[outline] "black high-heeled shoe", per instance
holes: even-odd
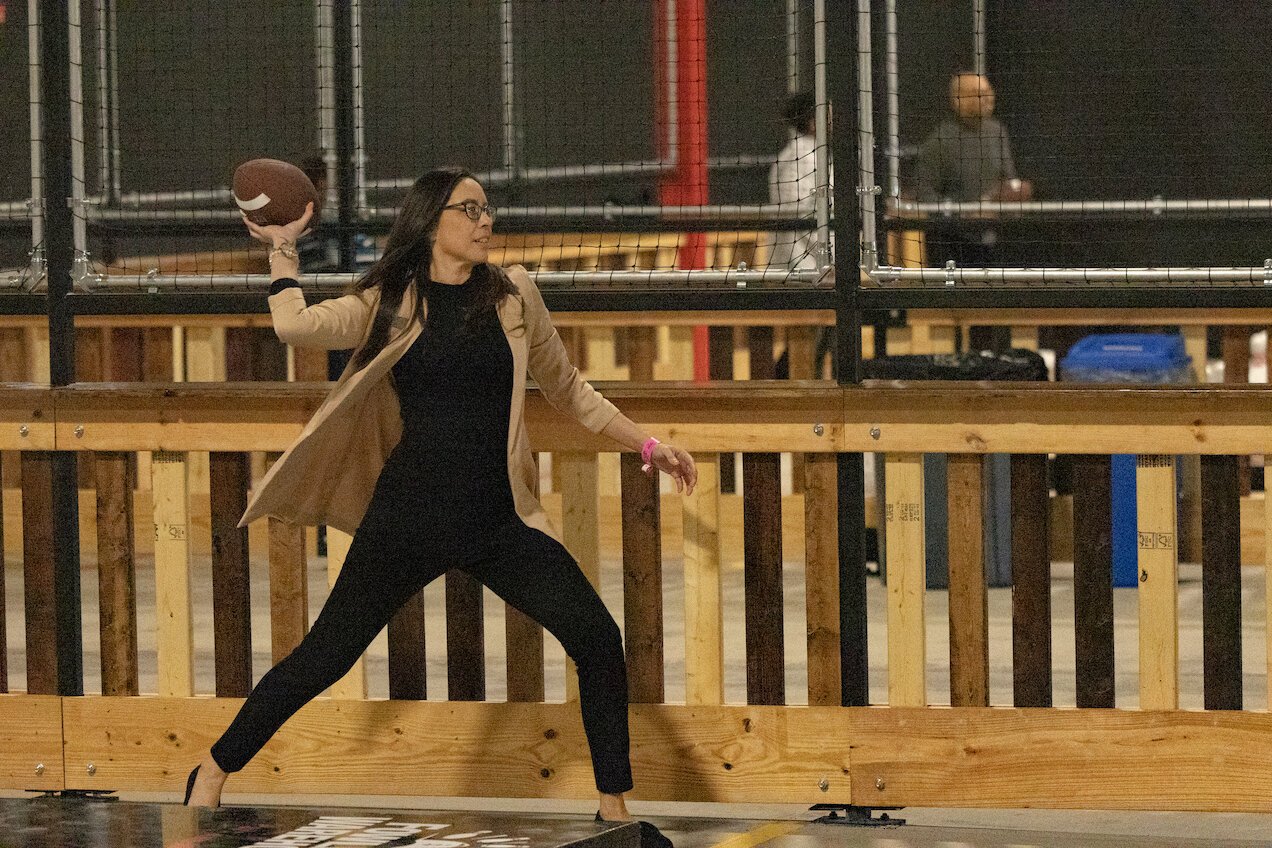
[[[642,820],[636,821],[640,826],[640,839],[641,848],[673,848],[673,843],[657,827],[650,823]],[[599,810],[595,817],[595,822],[605,822],[609,821],[602,818]]]
[[[183,806],[188,806],[192,792],[200,766],[196,766],[191,772],[188,777],[187,784],[183,801]]]

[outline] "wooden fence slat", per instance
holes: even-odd
[[[809,706],[838,706],[842,701],[840,627],[838,502],[838,460],[835,454],[818,453],[800,455],[803,460],[803,486],[805,506],[805,561],[808,697]]]
[[[509,702],[542,702],[545,697],[544,652],[544,632],[542,627],[529,616],[512,606],[505,603],[505,629],[506,697]],[[577,700],[577,674],[567,657],[567,664],[571,667],[566,671],[567,697],[569,701],[571,683]],[[539,482],[540,456],[534,452],[535,476],[533,493],[538,497],[540,493]],[[593,574],[580,562],[580,567],[599,591],[599,572]],[[597,500],[593,492],[593,504]]]
[[[187,456],[184,452],[154,451],[151,464],[155,539],[156,616],[158,628],[158,695],[189,696],[194,695],[191,566],[189,543],[189,497]]]
[[[424,700],[427,696],[427,674],[425,598],[422,588],[399,608],[390,620],[388,627],[388,666],[390,698],[397,700]]]
[[[46,384],[50,383],[50,347],[49,330],[47,325],[38,325],[25,328],[25,350],[29,358],[27,367],[28,379],[33,382]]]
[[[984,458],[978,454],[949,454],[947,460],[950,667],[950,697],[952,706],[989,706],[987,581],[985,563],[984,517]]]
[[[483,585],[466,572],[452,568],[445,573],[445,597],[446,617],[448,701],[482,701],[486,698]]]
[[[1203,625],[1204,707],[1211,710],[1242,709],[1240,529],[1240,467],[1237,456],[1202,456],[1202,489],[1205,494],[1203,530],[1202,595]]]
[[[326,527],[326,545],[328,565],[327,572],[329,590],[336,582],[352,542],[352,536],[335,528]],[[329,689],[332,698],[361,700],[366,698],[367,692],[365,662],[364,657],[359,657],[347,673]]]
[[[57,674],[57,632],[58,628],[52,533],[53,519],[52,488],[53,484],[52,453],[44,451],[25,451],[20,454],[21,468],[24,590],[27,676],[27,690],[29,694],[58,695]]]
[[[1016,454],[1011,457],[1011,513],[1013,665],[1014,705],[1018,707],[1046,707],[1052,705],[1052,672],[1049,529],[1049,497],[1046,479],[1046,455]]]
[[[698,484],[692,494],[684,497],[683,509],[686,705],[718,705],[723,703],[723,629],[720,563],[719,516],[718,454],[694,454],[694,459],[698,472]]]
[[[594,587],[600,589],[599,536],[599,476],[598,455],[594,453],[560,452],[553,455],[553,467],[557,472],[562,502],[562,525],[563,543]],[[572,661],[567,658],[566,687],[566,701],[578,700],[577,672]],[[539,677],[538,689],[542,691],[542,649],[540,646]]]
[[[780,453],[745,453],[742,460],[743,469],[744,600],[747,668],[747,697],[750,704],[785,704],[785,679],[781,493]]]
[[[209,455],[210,527],[212,550],[212,568],[215,687],[216,695],[230,697],[246,697],[252,688],[250,566],[247,528],[237,526],[246,508],[250,476],[250,461],[247,453],[214,452]]]
[[[752,326],[747,328],[750,368],[750,380],[757,380],[763,379],[768,380],[774,379],[775,375],[774,344],[774,328],[770,326]]]
[[[507,700],[511,702],[542,702],[545,698],[544,665],[544,630],[534,619],[512,606],[505,605],[506,660],[507,666]],[[574,684],[577,694],[577,677],[575,673]]]
[[[4,518],[3,491],[3,486],[0,486],[0,694],[9,693],[8,678],[6,612],[7,609],[4,574],[5,570]],[[7,466],[4,459],[10,452],[0,452],[0,480],[4,479]],[[0,345],[4,339],[0,335]]]
[[[1244,384],[1249,382],[1251,328],[1247,326],[1225,326],[1222,331],[1221,348],[1224,365],[1224,384]],[[1244,454],[1234,458],[1237,464],[1238,496],[1242,497],[1250,495],[1251,489],[1249,455]]]
[[[174,355],[173,350],[174,336],[172,327],[148,327],[142,331],[142,356],[143,380],[151,382],[174,382]]]
[[[1268,680],[1272,681],[1272,497],[1268,497],[1265,487],[1264,511],[1265,555],[1265,616],[1267,620],[1266,654],[1268,673]],[[1272,686],[1268,686],[1268,702],[1272,709]]]
[[[277,663],[286,657],[300,644],[309,628],[305,527],[271,516],[268,520],[268,545],[269,553],[271,642],[273,663]]]
[[[624,576],[624,637],[628,670],[630,702],[635,703],[662,703],[664,696],[664,673],[661,542],[658,479],[642,473],[640,455],[624,451],[620,457],[622,549]]]
[[[130,453],[110,452],[96,455],[96,510],[99,599],[100,658],[103,695],[139,695],[138,668],[138,645],[135,570],[133,494]]]
[[[1081,454],[1073,457],[1073,512],[1076,702],[1077,707],[1115,707],[1115,670],[1112,571],[1112,502],[1111,459],[1104,455]]]
[[[793,380],[808,380],[815,379],[813,359],[816,345],[816,338],[821,329],[813,326],[788,326],[784,328],[787,377]],[[791,453],[792,487],[792,494],[802,494],[806,475],[804,467],[805,453]]]
[[[0,381],[7,382],[25,382],[30,381],[28,374],[28,361],[26,349],[26,334],[24,329],[20,327],[1,327],[0,332]]]
[[[650,382],[654,380],[654,368],[656,357],[656,328],[649,326],[633,326],[628,329],[628,346],[627,355],[629,367],[629,379],[633,381]]]
[[[711,381],[732,381],[734,376],[734,326],[709,326],[708,331],[708,376]],[[730,452],[719,454],[720,494],[733,494],[735,477],[735,454]]]
[[[927,706],[925,612],[926,574],[923,454],[889,454],[886,458],[884,519],[886,538],[888,616],[887,620],[889,705],[895,707]]]
[[[1178,634],[1178,535],[1175,461],[1173,456],[1142,455],[1137,458],[1137,519],[1139,586],[1138,590],[1140,710],[1178,710],[1179,639]]]

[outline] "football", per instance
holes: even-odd
[[[317,215],[319,204],[318,194],[310,178],[298,167],[287,162],[274,159],[261,158],[248,161],[238,166],[233,175],[232,190],[237,207],[254,223],[261,226],[286,224],[303,217],[307,203],[314,202]]]

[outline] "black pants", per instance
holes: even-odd
[[[559,640],[578,668],[581,709],[598,791],[615,794],[631,790],[626,666],[619,628],[565,547],[540,531],[528,528],[515,514],[505,517],[492,531],[460,542],[442,521],[425,521],[412,509],[390,509],[395,487],[382,479],[364,522],[354,537],[346,561],[317,620],[300,645],[262,677],[223,736],[212,748],[213,759],[226,773],[241,770],[290,716],[344,675],[403,603],[450,567],[460,567],[512,605],[534,619]]]

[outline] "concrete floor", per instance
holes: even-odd
[[[1272,844],[1272,815],[906,809],[896,814],[908,819],[907,827],[878,830],[808,823],[817,815],[800,806],[696,804],[634,802],[633,811],[664,826],[679,848],[772,846],[776,848],[814,848],[819,845],[872,846],[1095,846]],[[1262,568],[1245,569],[1243,592],[1245,700],[1247,709],[1267,709],[1265,592]],[[1181,707],[1201,707],[1201,600],[1199,567],[1181,566]],[[1072,565],[1060,562],[1053,567],[1054,700],[1059,707],[1074,704]],[[804,643],[804,595],[800,563],[787,563],[785,586],[787,699],[790,704],[806,703],[807,679]],[[746,699],[741,567],[727,563],[724,573],[726,701],[739,704]],[[683,574],[680,562],[668,560],[664,570],[667,701],[681,701],[684,693]],[[1118,707],[1137,706],[1137,598],[1133,588],[1115,590]],[[1011,703],[1010,589],[989,590],[991,654],[991,698],[994,704]],[[930,590],[927,603],[929,701],[948,704],[948,645],[947,594]],[[210,559],[195,557],[196,691],[213,691],[210,607]],[[5,570],[10,689],[26,688],[21,568],[11,562]],[[591,802],[418,798],[419,808],[512,811],[569,816],[589,814]],[[429,692],[432,698],[444,699],[446,682],[443,584],[439,581],[426,590]],[[153,563],[140,557],[137,574],[142,692],[155,690]],[[880,579],[868,581],[872,701],[886,702],[886,596]],[[502,700],[505,692],[503,606],[488,594],[486,608],[487,690],[490,700]],[[86,567],[82,589],[86,692],[100,692],[96,572]],[[227,804],[416,807],[416,800],[397,797],[225,796]],[[254,669],[258,678],[270,665],[267,568],[255,565],[252,590]],[[386,637],[382,633],[367,654],[369,694],[374,698],[388,697]],[[550,637],[546,646],[547,699],[564,699],[564,653]],[[612,558],[602,562],[602,596],[621,624],[621,563]],[[315,618],[327,591],[324,558],[310,557],[310,617]],[[122,792],[124,800],[171,801],[169,795]]]

